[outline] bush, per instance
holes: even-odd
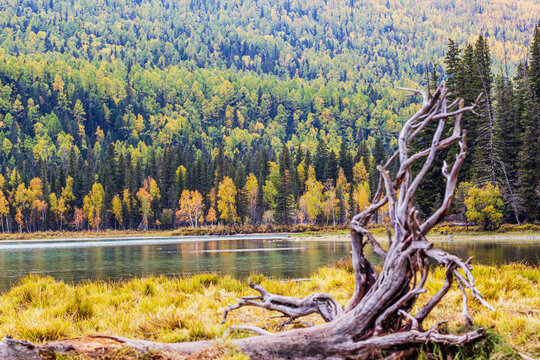
[[[493,230],[498,228],[502,224],[502,220],[504,207],[504,203],[500,196],[500,192],[498,187],[494,186],[490,183],[488,183],[481,188],[475,187],[471,187],[468,192],[468,196],[465,202],[467,209],[466,216],[468,221],[475,222],[483,226],[484,230]]]

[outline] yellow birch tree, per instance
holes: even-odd
[[[237,190],[232,179],[229,177],[224,177],[223,181],[219,184],[217,197],[218,197],[217,205],[220,212],[220,218],[229,223],[236,223],[237,219],[238,219],[236,211],[236,198]]]
[[[255,221],[257,204],[257,200],[259,191],[258,185],[258,181],[254,174],[251,173],[247,176],[247,180],[244,188],[244,192],[246,196],[248,206],[248,210],[250,215],[250,219],[252,223]]]
[[[91,190],[89,194],[84,197],[83,204],[83,209],[87,219],[90,227],[96,231],[99,230],[102,223],[103,218],[104,204],[104,197],[105,195],[103,187],[100,183],[94,183]]]
[[[116,221],[119,225],[123,227],[123,209],[122,202],[119,195],[117,194],[113,197],[111,205],[111,211]]]
[[[203,197],[197,190],[193,191],[188,190],[184,190],[181,195],[179,202],[180,209],[179,209],[177,214],[179,218],[183,221],[188,221],[192,227],[198,227],[199,219],[202,215],[204,206],[203,203]]]

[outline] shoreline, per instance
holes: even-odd
[[[170,238],[172,239],[185,238],[190,241],[198,239],[204,240],[208,238],[231,238],[268,237],[285,238],[291,241],[328,241],[343,242],[350,241],[349,235],[346,230],[328,229],[323,229],[317,231],[289,232],[254,232],[224,233],[214,232],[209,229],[208,233],[188,233],[184,234],[169,230],[143,232],[125,231],[116,231],[94,232],[90,231],[76,232],[29,233],[17,234],[6,234],[0,235],[0,244],[12,244],[61,242],[80,242],[119,240],[146,240]],[[535,242],[540,241],[540,231],[528,231],[512,230],[507,232],[497,232],[457,231],[446,234],[437,233],[427,234],[427,239],[435,243],[450,242],[484,242],[488,241],[493,242],[516,241]],[[377,240],[386,244],[387,234],[376,228],[373,234]],[[30,236],[30,238],[21,238],[21,236]]]
[[[498,235],[494,234],[467,234],[459,233],[448,235],[432,234],[434,235],[427,235],[427,239],[433,243],[472,242],[503,242],[508,241],[512,242],[517,240],[527,242],[540,242],[540,233],[531,233],[521,232],[523,233],[502,234]],[[288,237],[289,240],[306,241],[322,241],[329,242],[333,241],[340,242],[350,241],[349,234],[324,234],[319,236],[315,235],[298,236],[302,234],[294,234]],[[374,234],[375,238],[384,244],[387,240],[386,234]]]
[[[115,236],[83,237],[57,238],[16,239],[12,240],[4,239],[0,240],[0,244],[22,244],[60,242],[88,242],[132,240],[172,239],[186,238],[186,240],[193,241],[199,239],[202,241],[212,240],[216,237],[224,238],[228,239],[258,237],[262,236],[266,239],[271,240],[290,237],[291,233],[253,233],[251,234],[211,235],[213,234],[205,235],[154,235],[127,236],[119,235]]]

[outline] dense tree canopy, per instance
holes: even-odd
[[[471,132],[472,157],[465,166],[465,180],[489,178],[490,168],[473,160],[489,158],[497,150],[495,179],[510,213],[509,198],[515,198],[517,219],[532,221],[538,218],[538,163],[538,113],[538,29],[533,37],[529,60],[516,67],[525,58],[539,7],[534,1],[482,4],[459,0],[409,4],[410,0],[313,2],[273,0],[264,2],[226,0],[214,1],[137,1],[127,0],[43,1],[7,0],[0,4],[0,161],[0,216],[4,231],[72,228],[76,229],[112,227],[141,228],[207,223],[314,222],[327,223],[344,222],[350,213],[367,206],[378,178],[376,166],[396,148],[396,137],[405,119],[417,110],[417,104],[397,90],[397,85],[434,86],[444,78],[468,102],[484,90],[487,100],[479,117],[469,116],[464,121]],[[434,207],[442,182],[427,175],[425,202],[417,201],[421,210]],[[485,142],[483,119],[492,119],[491,128],[502,141]],[[512,82],[506,71],[495,81],[491,71],[504,65],[517,77]],[[445,58],[445,51],[450,33],[454,40]],[[508,101],[515,105],[511,110],[500,105]],[[190,217],[193,205],[197,210],[200,215]],[[499,170],[506,165],[507,181]]]

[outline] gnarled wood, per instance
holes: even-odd
[[[343,312],[343,307],[330,295],[326,293],[319,293],[313,294],[301,299],[285,296],[275,295],[270,293],[261,286],[253,283],[250,278],[248,281],[249,286],[260,293],[260,296],[246,296],[240,299],[238,304],[233,305],[229,304],[225,310],[223,315],[222,324],[226,321],[228,313],[233,310],[246,306],[253,306],[280,312],[289,319],[280,325],[281,328],[284,325],[289,324],[296,319],[315,313],[317,313],[327,322],[332,320]]]
[[[420,90],[408,90],[422,95],[422,105],[419,111],[405,123],[398,139],[398,150],[386,163],[379,166],[380,178],[379,185],[371,205],[363,212],[353,217],[350,224],[352,245],[352,260],[355,276],[355,289],[350,303],[345,312],[327,324],[313,329],[295,330],[274,336],[268,346],[279,349],[278,342],[284,346],[298,334],[308,343],[311,349],[316,349],[327,356],[343,357],[352,356],[363,357],[367,354],[361,350],[351,353],[348,349],[360,349],[373,343],[383,347],[382,338],[396,346],[402,343],[397,340],[414,343],[417,338],[427,341],[444,338],[447,342],[456,344],[474,339],[482,335],[481,331],[466,335],[458,341],[456,337],[440,334],[434,329],[424,332],[420,331],[422,322],[446,294],[455,279],[463,288],[469,288],[473,296],[490,308],[475,287],[468,263],[440,250],[435,250],[425,237],[428,231],[445,216],[450,207],[457,182],[457,176],[467,152],[466,132],[461,129],[461,117],[465,112],[472,111],[477,107],[481,97],[479,96],[474,104],[465,106],[463,101],[456,100],[451,105],[447,104],[448,89],[442,84],[432,95]],[[421,224],[414,206],[414,196],[423,177],[432,166],[437,153],[458,142],[460,150],[451,167],[445,162],[441,170],[446,180],[445,195],[441,206]],[[415,316],[409,312],[420,295],[425,292],[424,286],[428,275],[428,257],[448,268],[445,284],[429,302]],[[386,252],[366,227],[374,213],[387,203],[394,238],[389,238],[389,248]],[[412,140],[428,126],[435,122],[437,127],[429,147],[411,156],[406,149]],[[363,249],[368,242],[376,253],[385,261],[380,275],[364,256]],[[391,180],[388,167],[396,158],[401,163],[395,178]],[[312,350],[301,350],[297,347],[294,353],[300,356],[318,358]],[[453,120],[453,130],[449,138],[441,138],[447,123]],[[410,169],[412,164],[423,160],[418,173],[413,174]],[[463,309],[468,324],[470,320],[467,311],[466,294],[463,289],[464,301]],[[278,357],[285,354],[275,350],[268,350],[264,353]],[[332,339],[324,340],[316,335],[323,333]],[[422,272],[422,278],[417,282],[417,271]],[[457,270],[464,271],[465,277]]]

